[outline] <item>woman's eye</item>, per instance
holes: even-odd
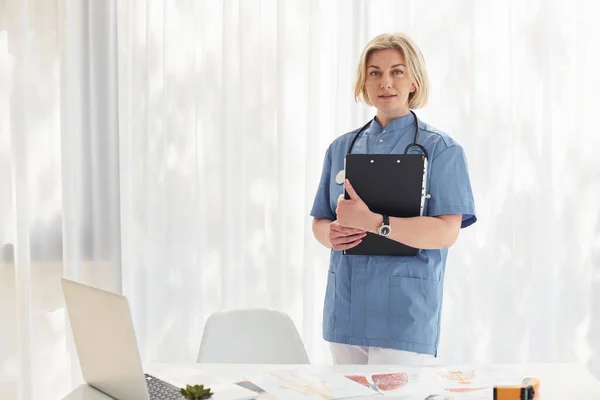
[[[379,72],[377,71],[371,71],[370,74],[371,76],[375,76],[379,75]]]
[[[401,70],[394,70],[394,74],[398,75],[403,74],[403,71]]]

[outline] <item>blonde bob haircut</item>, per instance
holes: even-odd
[[[402,33],[386,33],[374,37],[365,47],[360,57],[354,87],[354,97],[357,102],[361,100],[370,106],[374,106],[369,100],[365,88],[365,83],[367,75],[367,62],[370,55],[375,51],[380,50],[393,49],[400,50],[404,57],[407,67],[408,76],[414,84],[416,88],[415,92],[410,93],[408,99],[408,105],[409,109],[417,109],[426,105],[429,93],[429,83],[424,58],[420,50],[410,37]]]

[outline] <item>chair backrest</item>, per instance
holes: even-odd
[[[197,361],[201,363],[227,363],[280,364],[310,364],[305,348],[298,332],[291,318],[283,312],[277,310],[252,308],[216,312],[207,319],[204,329]]]

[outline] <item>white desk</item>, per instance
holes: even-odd
[[[575,364],[532,364],[520,366],[524,375],[538,377],[541,382],[541,392],[540,400],[566,400],[570,399],[585,400],[600,400],[600,384],[583,365]],[[178,377],[199,374],[230,381],[238,381],[244,374],[286,369],[307,368],[316,368],[333,372],[345,372],[356,373],[380,370],[379,366],[372,366],[310,365],[306,366],[286,365],[259,365],[221,364],[150,364],[145,367],[145,372],[167,381]],[[92,388],[87,385],[82,385],[62,400],[110,400],[111,398]],[[377,399],[394,399],[390,396],[380,397],[365,397],[369,400]],[[387,369],[391,366],[381,366]],[[401,367],[392,369],[399,370]]]

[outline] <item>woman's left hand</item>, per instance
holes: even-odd
[[[345,188],[351,199],[346,200],[343,194],[339,196],[336,210],[338,223],[345,227],[354,228],[372,232],[375,228],[375,220],[376,216],[358,195],[350,183],[347,178],[344,183]]]

